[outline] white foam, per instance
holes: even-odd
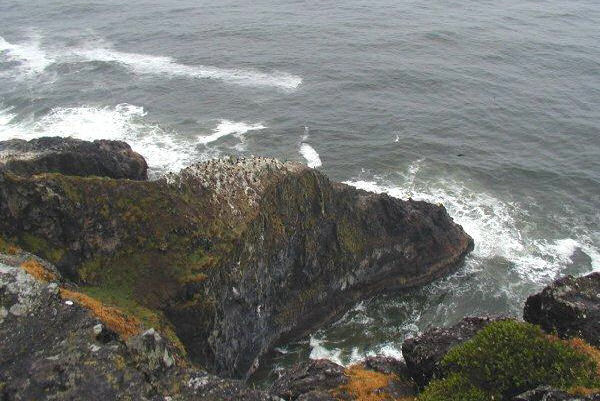
[[[4,137],[18,138],[27,140],[43,136],[51,136],[70,137],[86,140],[106,139],[127,141],[133,149],[144,156],[152,167],[159,170],[175,171],[185,166],[191,157],[193,152],[189,143],[175,141],[173,136],[166,132],[157,125],[145,122],[143,118],[146,114],[142,107],[128,104],[120,104],[114,107],[94,107],[90,106],[59,108],[54,109],[48,114],[32,123],[8,124],[0,127],[0,134]]]
[[[320,157],[316,150],[310,145],[306,143],[302,143],[300,148],[300,152],[302,156],[306,159],[308,167],[315,168],[320,167],[322,164]]]
[[[309,344],[311,348],[309,358],[314,360],[319,359],[327,359],[333,362],[338,364],[343,365],[341,357],[342,351],[338,348],[328,349],[323,345],[323,341],[317,338],[313,334],[310,338]]]
[[[393,344],[389,343],[387,343],[380,346],[376,353],[378,355],[389,357],[399,360],[403,360],[403,356],[401,350]]]
[[[18,44],[13,44],[0,37],[0,61],[3,57],[11,61],[15,61],[19,63],[19,69],[21,73],[26,76],[35,75],[41,73],[51,64],[55,62],[55,60],[47,55],[40,47],[40,39],[36,37],[32,38],[29,42]]]
[[[43,136],[52,136],[71,137],[86,140],[106,139],[127,141],[132,149],[144,156],[154,174],[170,171],[177,171],[191,163],[217,157],[219,150],[204,148],[199,150],[196,146],[212,142],[204,137],[186,137],[178,133],[166,130],[156,123],[147,121],[145,110],[141,107],[129,104],[120,104],[113,107],[98,107],[88,106],[61,108],[56,108],[39,120],[13,123],[15,116],[10,109],[0,109],[0,139],[18,138],[27,140]],[[238,123],[222,119],[209,137],[219,137],[232,134],[240,136],[249,131],[266,128],[261,124]]]
[[[234,122],[227,120],[221,120],[211,135],[200,137],[198,138],[198,142],[202,144],[207,144],[215,141],[225,136],[234,134],[241,139],[244,134],[250,131],[257,130],[261,130],[266,128],[265,126],[259,123],[253,124],[242,122]]]
[[[204,79],[215,79],[230,83],[247,86],[263,86],[276,87],[288,90],[295,89],[301,84],[302,78],[292,74],[280,72],[268,73],[245,69],[231,69],[200,65],[188,65],[179,63],[171,57],[123,52],[108,48],[94,48],[92,49],[80,49],[73,51],[75,55],[90,61],[99,61],[119,63],[139,74],[146,74],[163,75],[171,77],[183,76]]]
[[[385,193],[401,199],[411,198],[436,203],[442,203],[456,222],[460,224],[474,238],[475,248],[470,257],[481,259],[488,259],[502,257],[514,264],[515,271],[528,280],[538,283],[545,283],[557,277],[560,273],[571,261],[571,256],[578,247],[592,258],[592,267],[598,271],[600,261],[597,249],[590,240],[583,237],[554,239],[550,240],[529,237],[518,228],[517,220],[526,220],[524,213],[516,204],[503,201],[489,194],[472,190],[462,183],[447,179],[431,182],[424,186],[417,185],[415,179],[422,161],[417,161],[409,166],[402,185],[391,184],[377,177],[373,180],[360,180],[346,181],[346,184],[375,193]]]
[[[1,133],[3,128],[8,126],[12,120],[16,117],[16,114],[12,113],[13,108],[3,108],[5,109],[0,109],[0,131]]]
[[[399,360],[403,360],[402,352],[395,344],[387,343],[381,344],[374,348],[369,350],[361,350],[357,347],[352,347],[349,353],[337,347],[331,348],[327,348],[324,344],[325,341],[316,337],[316,335],[311,335],[309,343],[311,350],[309,358],[314,360],[319,359],[326,359],[338,364],[347,367],[359,363],[368,357],[373,356],[380,356],[391,357]]]

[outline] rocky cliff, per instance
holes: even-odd
[[[472,248],[472,239],[450,218],[442,206],[372,194],[329,181],[323,174],[296,163],[283,163],[271,158],[225,158],[196,165],[153,182],[80,175],[54,167],[51,173],[32,175],[13,169],[0,173],[0,235],[4,241],[51,260],[65,278],[79,285],[79,291],[133,315],[148,327],[156,327],[195,362],[221,375],[245,377],[257,367],[260,356],[279,343],[302,335],[341,314],[357,301],[382,291],[396,290],[422,285],[451,271]]]
[[[238,380],[220,377],[208,371],[240,376],[251,373],[261,355],[275,344],[300,335],[335,317],[357,300],[378,292],[419,285],[446,273],[473,247],[470,238],[448,218],[443,207],[371,194],[329,181],[326,177],[299,164],[262,158],[224,159],[196,165],[154,182],[113,178],[139,158],[120,144],[105,142],[102,151],[90,147],[93,161],[109,167],[102,172],[75,174],[61,164],[22,170],[7,162],[0,167],[0,401],[47,400],[258,401],[400,401],[483,401],[600,400],[600,351],[577,336],[597,345],[600,274],[560,279],[526,301],[525,320],[541,324],[543,328],[512,319],[466,318],[451,328],[434,328],[403,344],[405,362],[383,357],[370,358],[347,368],[325,360],[303,362],[282,373],[269,389],[257,390]],[[53,158],[62,159],[61,140],[57,140]],[[12,156],[13,160],[35,160],[37,156]]]
[[[251,389],[239,381],[222,379],[189,365],[177,349],[152,328],[135,334],[125,329],[134,322],[126,320],[119,310],[93,301],[74,289],[69,290],[51,265],[29,254],[14,250],[11,255],[0,255],[0,401],[62,400],[106,401],[110,400],[161,401],[220,401],[224,400],[265,401],[280,399],[265,392]]]

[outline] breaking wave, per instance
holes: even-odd
[[[462,225],[466,232],[472,236],[475,242],[475,248],[470,257],[480,259],[503,258],[513,264],[515,270],[523,278],[535,283],[545,283],[557,277],[570,261],[574,252],[579,248],[591,258],[594,271],[600,269],[600,256],[589,234],[573,238],[544,239],[532,237],[530,233],[520,229],[516,221],[527,220],[526,214],[516,203],[506,202],[486,193],[472,190],[462,183],[447,179],[419,185],[415,179],[422,163],[421,159],[409,167],[403,184],[397,185],[379,177],[369,180],[350,180],[345,183],[354,187],[376,193],[386,193],[396,198],[422,200],[437,204],[442,203],[456,222]]]
[[[45,51],[40,48],[40,40],[38,37],[34,37],[28,42],[17,44],[10,43],[0,36],[0,61],[3,58],[8,61],[18,63],[18,69],[23,76],[30,76],[42,73],[47,67],[55,62],[55,59],[47,55]]]
[[[179,133],[169,131],[146,119],[147,114],[142,107],[129,104],[120,104],[113,107],[97,107],[89,106],[57,108],[36,121],[16,121],[16,116],[9,107],[0,111],[0,138],[8,138],[30,139],[43,136],[52,136],[71,137],[86,140],[106,139],[127,141],[134,150],[146,158],[151,170],[155,174],[171,171],[178,171],[191,163],[204,160],[218,156],[218,150],[197,146],[207,144],[225,135],[235,134],[241,136],[247,131],[266,128],[260,124],[251,124],[222,120],[210,136],[199,136],[187,137]]]
[[[306,143],[302,143],[300,149],[300,153],[305,159],[307,163],[308,167],[315,168],[320,167],[322,164],[320,157],[316,150],[310,145]]]

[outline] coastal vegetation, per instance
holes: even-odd
[[[598,350],[586,344],[580,339],[568,341],[546,334],[539,327],[528,323],[511,320],[501,320],[490,324],[468,341],[451,349],[443,359],[442,364],[445,377],[431,382],[419,398],[420,401],[469,400],[509,400],[516,395],[543,385],[565,390],[592,391],[600,389],[600,380],[598,360]]]

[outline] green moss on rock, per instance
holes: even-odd
[[[441,363],[447,378],[432,381],[420,397],[420,401],[473,400],[509,399],[513,396],[541,385],[545,385],[565,390],[576,386],[588,388],[598,387],[600,380],[598,376],[596,363],[585,353],[575,348],[568,343],[544,334],[539,327],[511,320],[505,320],[492,323],[478,333],[470,340],[450,350]]]
[[[37,255],[53,263],[58,263],[62,259],[66,252],[65,249],[54,245],[44,238],[39,236],[28,233],[23,233],[20,242],[24,248]]]
[[[454,373],[443,379],[432,381],[418,398],[419,401],[475,401],[498,400],[501,398],[496,394],[491,394],[477,387],[470,382],[466,376]]]
[[[11,255],[17,254],[20,250],[20,248],[9,241],[1,237],[0,238],[0,253]]]

